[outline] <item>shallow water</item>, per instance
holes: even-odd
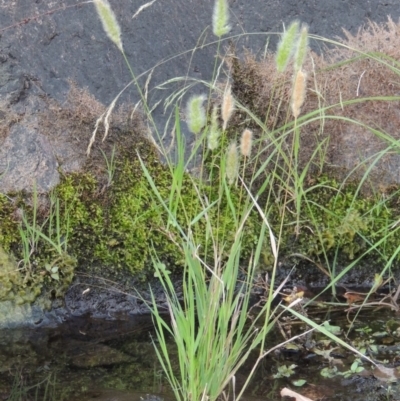
[[[121,401],[162,398],[168,401],[174,398],[169,389],[153,349],[151,339],[154,334],[150,316],[144,316],[116,322],[83,318],[71,320],[63,325],[52,329],[22,330],[3,330],[0,334],[0,400]],[[362,365],[364,371],[357,373],[337,374],[332,378],[323,377],[320,372],[329,369],[344,373],[349,371],[355,359],[354,355],[332,343],[326,342],[316,333],[305,341],[300,339],[272,353],[262,361],[248,389],[245,399],[256,401],[280,399],[279,392],[285,386],[312,399],[345,400],[395,400],[400,398],[400,393],[395,383],[398,374],[395,368],[400,362],[400,318],[389,311],[372,312],[366,312],[360,316],[348,337],[342,335],[348,324],[343,312],[330,314],[330,326],[341,326],[342,333],[341,337],[359,348],[366,347],[371,358],[391,369],[393,383],[389,383],[374,372],[371,365],[365,361]],[[282,335],[293,335],[305,328],[294,321],[290,328],[283,326],[272,335],[267,347],[282,341]],[[237,389],[243,384],[255,361],[256,353],[236,377]],[[281,378],[276,378],[283,366],[292,367],[292,374],[286,378],[284,370]],[[296,388],[296,380],[306,380],[306,384]]]

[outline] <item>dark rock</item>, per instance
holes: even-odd
[[[31,188],[34,181],[40,190],[46,192],[52,189],[59,182],[59,178],[57,170],[58,164],[53,149],[47,137],[40,133],[36,118],[26,118],[24,121],[11,127],[9,135],[4,141],[0,150],[0,168],[4,173],[4,177],[1,181],[2,191],[5,192],[18,191]]]
[[[1,154],[0,159],[1,172],[0,187],[2,191],[22,188],[31,189],[32,181],[36,180],[39,191],[46,191],[58,182],[58,167],[65,167],[65,172],[82,167],[82,162],[65,149],[63,164],[58,164],[56,148],[50,139],[46,140],[37,121],[32,118],[39,110],[48,107],[38,100],[38,96],[48,96],[63,104],[67,97],[71,81],[75,81],[79,87],[88,89],[101,103],[108,105],[131,78],[122,56],[105,34],[91,2],[79,2],[71,0],[33,2],[29,0],[22,0],[18,2],[2,2],[0,18],[0,97],[2,112],[16,113],[17,125],[8,131],[4,126],[0,131]],[[131,18],[143,3],[110,1],[121,26],[125,51],[136,74],[145,74],[139,81],[141,85],[151,70],[149,101],[152,106],[164,97],[166,92],[153,90],[158,85],[173,77],[188,75],[198,79],[210,80],[213,72],[216,44],[204,46],[193,54],[190,50],[195,47],[205,28],[210,26],[214,1],[162,0],[143,10],[135,19]],[[247,47],[257,52],[265,47],[268,32],[282,32],[282,26],[297,18],[310,25],[310,33],[330,38],[341,34],[342,27],[354,32],[368,19],[383,23],[390,14],[395,21],[400,15],[400,7],[397,1],[383,3],[378,0],[338,1],[325,0],[301,1],[252,1],[241,0],[231,3],[232,36],[244,32],[260,34],[235,38],[237,48]],[[166,118],[161,105],[154,110],[154,118],[159,127],[163,127]],[[121,99],[132,103],[137,101],[138,97],[134,88],[130,88]],[[54,137],[67,139],[68,132],[63,132],[54,120]],[[206,29],[201,41],[206,43],[214,41],[210,29]],[[274,46],[277,36],[272,33],[270,46]],[[314,41],[313,46],[317,48],[322,45]],[[13,152],[7,155],[5,150],[10,148]],[[87,143],[81,143],[79,147],[84,148]]]

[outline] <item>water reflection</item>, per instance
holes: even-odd
[[[140,316],[119,321],[96,320],[89,318],[73,319],[55,328],[28,330],[4,330],[0,332],[0,400],[17,401],[39,400],[44,401],[112,401],[145,400],[154,401],[174,399],[153,349],[152,338],[154,334],[151,317]],[[325,399],[335,401],[395,400],[400,398],[398,386],[380,379],[375,370],[367,363],[359,362],[364,371],[356,373],[350,372],[355,356],[318,335],[313,335],[314,346],[297,341],[270,354],[260,365],[248,389],[245,400],[254,401],[279,400],[279,392],[284,387],[288,387],[314,400]],[[400,320],[390,311],[369,312],[359,317],[350,335],[343,338],[359,348],[364,346],[369,356],[390,369],[396,381],[400,350],[400,335],[395,328],[400,326]],[[236,390],[244,383],[258,355],[254,353],[236,377]],[[329,315],[331,326],[337,325],[346,331],[348,322],[342,312]],[[278,328],[267,344],[268,348],[282,341],[282,332]],[[341,372],[328,377],[320,372],[335,372]],[[171,341],[172,358],[176,354]],[[300,387],[295,387],[298,382],[306,382]]]

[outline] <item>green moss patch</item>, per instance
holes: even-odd
[[[87,172],[66,174],[44,204],[37,212],[37,226],[55,241],[55,217],[49,218],[49,204],[58,204],[59,222],[58,230],[61,241],[67,241],[66,252],[59,254],[50,244],[40,237],[31,255],[28,265],[24,265],[19,228],[24,226],[17,212],[22,210],[28,221],[32,221],[34,212],[31,202],[20,196],[17,207],[8,197],[0,196],[0,213],[3,223],[0,229],[1,260],[0,299],[14,299],[20,303],[33,300],[43,291],[54,296],[61,296],[72,281],[76,266],[102,265],[114,271],[126,271],[144,278],[148,274],[153,274],[152,260],[153,250],[170,270],[184,266],[184,257],[179,245],[181,234],[169,221],[168,214],[155,196],[136,155],[140,155],[165,202],[169,202],[172,178],[170,168],[161,162],[155,149],[147,140],[136,141],[134,147],[117,147],[113,180],[105,186],[104,175]],[[357,197],[357,187],[349,186],[341,188],[335,181],[320,177],[316,185],[306,190],[299,219],[300,231],[295,235],[294,202],[288,199],[283,226],[281,256],[299,253],[311,258],[332,254],[338,250],[352,259],[381,240],[371,254],[386,260],[395,251],[400,239],[398,229],[388,230],[398,214],[398,207],[392,195],[384,202],[376,197]],[[201,182],[186,173],[183,180],[176,216],[182,228],[193,222],[190,227],[198,244],[199,255],[211,264],[213,240],[205,235],[207,221],[212,225],[214,238],[219,238],[221,246],[221,257],[229,250],[238,228],[237,213],[244,198],[243,188],[232,188],[229,202],[222,192],[218,177],[210,175],[210,179]],[[250,257],[257,244],[262,221],[255,208],[243,228],[242,256],[244,261]],[[270,204],[268,218],[273,224],[275,232],[279,232],[283,198],[278,196]],[[199,196],[199,191],[207,196],[208,204],[216,203],[207,212],[207,217],[196,219],[205,207],[204,199]],[[267,242],[264,246],[265,266],[259,266],[267,269],[272,257]],[[214,159],[207,162],[210,169],[220,158],[214,155]]]

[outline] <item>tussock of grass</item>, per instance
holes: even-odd
[[[198,153],[202,153],[200,164],[201,174],[192,180],[195,192],[193,201],[202,204],[195,215],[187,213],[184,181],[187,162],[179,112],[180,104],[191,83],[167,99],[168,104],[174,103],[174,126],[176,158],[164,153],[170,172],[171,188],[167,197],[139,153],[141,166],[151,188],[151,194],[168,216],[164,230],[170,233],[173,242],[184,254],[183,301],[178,297],[166,266],[154,249],[154,267],[166,293],[171,328],[161,315],[154,299],[151,308],[157,329],[158,344],[155,349],[177,399],[215,400],[221,396],[248,355],[248,351],[256,347],[261,350],[256,365],[268,352],[264,352],[265,338],[280,313],[272,310],[272,301],[276,294],[274,287],[280,247],[288,245],[291,228],[297,242],[305,241],[304,226],[316,239],[315,255],[323,255],[329,265],[328,254],[332,248],[343,250],[367,229],[367,218],[357,208],[357,197],[373,170],[364,159],[360,160],[366,170],[361,172],[361,180],[348,203],[340,204],[343,188],[333,188],[315,177],[331,168],[333,154],[342,131],[333,132],[349,123],[362,128],[376,138],[386,141],[383,156],[387,154],[387,146],[394,146],[396,139],[377,126],[350,115],[353,107],[368,107],[371,101],[395,100],[384,95],[359,101],[352,96],[350,82],[344,90],[329,91],[335,73],[345,66],[367,59],[361,50],[355,59],[343,64],[326,64],[323,57],[313,54],[307,58],[307,27],[299,32],[299,22],[295,21],[282,36],[276,56],[269,55],[260,63],[248,55],[242,63],[234,57],[227,58],[232,86],[226,83],[219,106],[212,102],[216,86],[203,82],[210,92],[209,102],[212,106],[211,121],[207,121],[202,97],[189,98],[186,115],[189,130],[197,135],[188,161],[197,160]],[[261,331],[246,328],[248,301],[255,270],[259,264],[265,237],[269,237],[272,256],[272,278],[260,316],[266,316]],[[236,292],[239,264],[242,257],[243,228],[254,207],[260,215],[259,235],[256,234],[244,285]],[[225,1],[215,0],[213,31],[219,37],[228,32],[227,17],[222,18],[227,6]],[[335,191],[334,201],[345,209],[343,216],[327,209],[314,197],[326,189]],[[166,330],[173,337],[178,349],[179,374],[173,369],[165,336]],[[341,342],[306,317],[302,319],[335,341]],[[238,129],[241,125],[246,127],[241,142],[241,159],[238,152]],[[195,230],[199,223],[204,230],[207,242],[200,242]],[[324,227],[325,220],[318,220],[319,211],[324,217],[329,212],[335,222]],[[335,284],[338,279],[334,268],[322,269]],[[221,108],[222,128],[221,142],[218,131],[217,107]],[[254,131],[257,149],[250,159],[250,150]],[[149,121],[153,122],[144,97],[138,87]],[[374,60],[388,68],[387,62],[374,56]],[[121,48],[134,82],[136,78]],[[361,249],[350,249],[350,259]],[[223,217],[234,223],[229,230]],[[371,245],[364,254],[377,249],[377,245]],[[379,163],[379,156],[372,159],[372,166]],[[355,96],[359,97],[360,81]],[[392,236],[388,233],[381,242]],[[313,252],[308,246],[306,254]]]

